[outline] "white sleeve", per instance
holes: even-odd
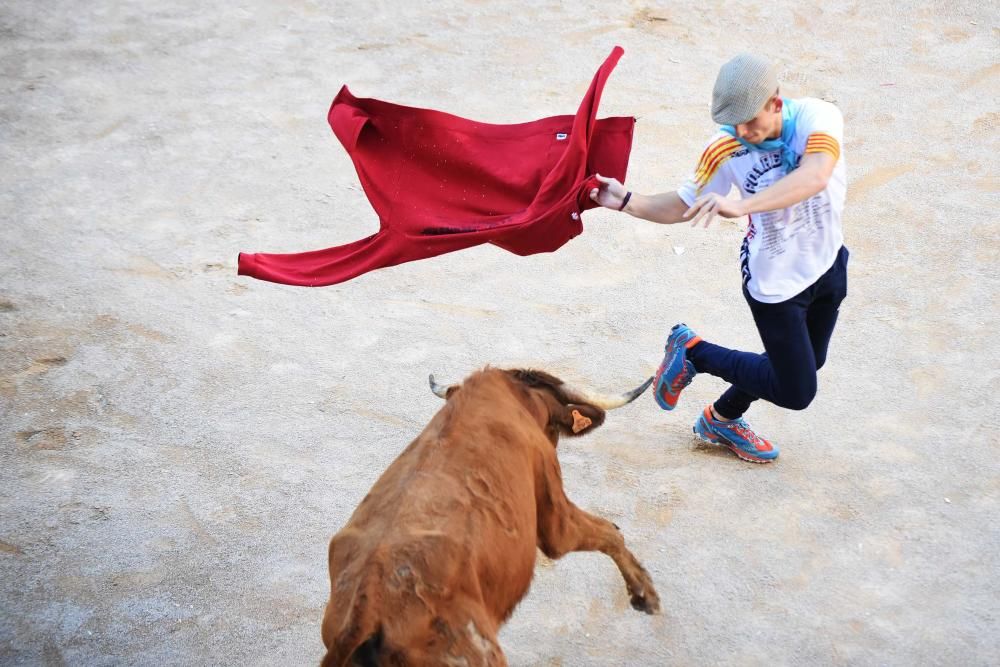
[[[689,206],[693,204],[697,198],[708,193],[715,193],[726,196],[734,185],[730,170],[723,167],[728,160],[741,146],[737,140],[724,132],[719,132],[714,135],[706,145],[695,169],[677,191],[681,199]]]
[[[839,159],[843,140],[844,124],[843,117],[839,109],[832,104],[818,99],[807,99],[802,101],[802,109],[796,122],[794,148],[799,154],[804,155],[809,153],[824,152],[833,156],[835,160]]]

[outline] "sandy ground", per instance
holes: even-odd
[[[522,259],[487,246],[378,272],[324,290],[279,286],[235,276],[236,251],[304,251],[362,238],[378,227],[351,164],[325,123],[328,102],[344,82],[356,93],[498,123],[573,112],[593,73],[615,43],[627,51],[605,92],[601,115],[638,115],[629,186],[647,193],[677,186],[712,129],[707,107],[717,67],[739,49],[760,50],[779,62],[786,93],[834,99],[846,116],[850,183],[845,223],[852,281],[817,399],[805,413],[757,405],[748,417],[784,450],[776,465],[755,467],[695,442],[689,428],[701,408],[724,388],[720,380],[700,376],[673,413],[659,411],[648,396],[610,416],[603,430],[559,448],[568,493],[579,505],[616,521],[658,585],[665,613],[655,618],[632,612],[613,562],[593,553],[540,562],[531,591],[500,636],[512,665],[983,665],[1000,663],[997,399],[1000,383],[998,344],[998,10],[989,2],[544,3],[438,2],[433,9],[388,2],[247,2],[213,11],[196,2],[9,2],[0,10],[0,664],[312,665],[322,653],[318,627],[326,597],[325,546],[381,472],[440,407],[425,385],[429,371],[452,381],[485,364],[536,366],[607,391],[634,386],[655,369],[667,327],[682,319],[717,343],[760,349],[740,291],[737,255],[745,221],[700,230],[652,225],[602,210],[585,214],[586,232],[555,254]]]

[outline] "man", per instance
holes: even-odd
[[[684,324],[674,325],[667,340],[664,359],[655,378],[655,399],[664,410],[673,410],[683,389],[701,372],[720,377],[733,385],[713,404],[706,407],[694,425],[694,432],[702,439],[729,447],[741,459],[762,464],[778,457],[779,447],[753,432],[742,416],[758,397],[788,409],[804,410],[814,398],[817,385],[816,372],[824,363],[841,302],[846,295],[846,266],[849,254],[843,243],[841,217],[846,189],[845,165],[841,150],[844,123],[838,108],[821,100],[781,98],[774,67],[762,57],[742,53],[722,66],[713,90],[712,119],[723,125],[708,143],[692,176],[678,191],[648,196],[630,192],[616,180],[598,176],[601,186],[590,193],[597,203],[655,223],[670,224],[687,221],[707,227],[716,215],[726,218],[750,217],[740,256],[744,292],[765,349],[763,354],[736,351],[705,341]],[[742,199],[726,198],[733,185],[739,189]]]

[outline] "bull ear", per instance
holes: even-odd
[[[602,425],[605,418],[605,411],[592,405],[582,404],[561,405],[553,415],[552,420],[563,434],[569,436],[577,436],[582,435]]]

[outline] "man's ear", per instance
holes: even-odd
[[[594,406],[583,404],[567,404],[559,407],[558,411],[553,416],[553,420],[563,434],[570,436],[582,435],[600,426],[605,418],[605,411]]]

